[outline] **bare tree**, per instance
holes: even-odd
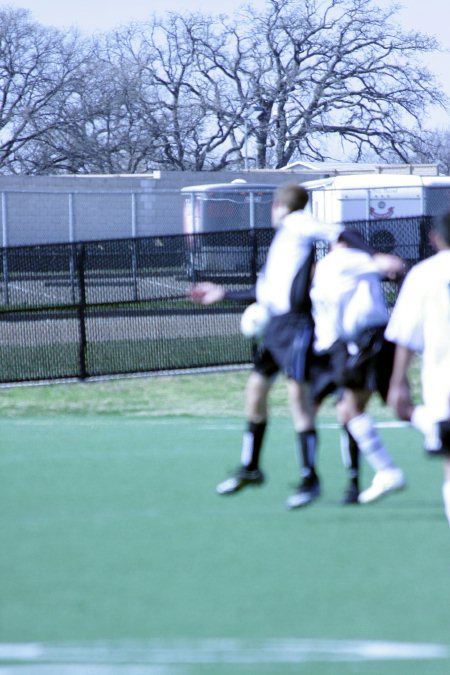
[[[182,170],[218,169],[228,165],[236,150],[232,135],[240,117],[233,110],[236,102],[228,100],[223,81],[211,75],[211,64],[206,64],[199,46],[204,43],[219,50],[224,40],[214,19],[196,14],[185,16],[170,14],[163,19],[155,17],[148,23],[130,25],[110,34],[94,38],[82,77],[83,85],[70,99],[62,113],[60,127],[39,140],[40,158],[51,156],[60,170],[83,172],[135,172],[158,168]]]
[[[0,9],[0,171],[17,172],[32,171],[33,157],[32,147],[43,135],[57,128],[61,119],[61,113],[79,80],[83,53],[81,41],[75,32],[64,34],[56,30],[44,28],[32,21],[27,10]]]
[[[393,154],[401,161],[408,161],[426,107],[430,104],[442,104],[445,100],[433,76],[420,62],[421,55],[436,50],[439,46],[434,38],[415,32],[405,32],[395,21],[398,6],[382,9],[369,0],[269,0],[267,10],[262,15],[250,7],[246,11],[242,31],[246,34],[248,48],[239,77],[248,82],[249,104],[256,104],[261,112],[252,130],[256,143],[256,163],[260,168],[270,164],[280,168],[296,158],[321,160],[343,151],[337,149],[337,139],[347,155],[351,154],[356,161],[369,149],[382,159]]]
[[[25,10],[0,9],[0,171],[37,173],[50,172],[139,172],[157,168],[180,170],[214,170],[247,166],[280,168],[299,158],[317,160],[339,156],[358,161],[371,154],[382,160],[411,161],[417,152],[418,139],[423,139],[421,153],[431,144],[420,124],[428,105],[445,103],[434,76],[420,63],[421,56],[439,48],[435,38],[411,31],[405,32],[395,21],[397,6],[381,9],[371,0],[268,0],[263,12],[249,6],[234,17],[169,13],[84,42],[77,35],[41,28]]]
[[[440,172],[444,175],[450,175],[450,128],[440,129],[428,130],[416,138],[416,142],[414,148],[413,161],[420,162],[428,162],[437,164]]]
[[[145,113],[140,103],[142,96],[142,79],[139,67],[127,49],[127,41],[132,42],[133,32],[131,28],[122,32],[93,38],[81,78],[82,85],[70,98],[61,114],[59,127],[41,138],[39,145],[41,156],[47,154],[53,158],[54,166],[65,171],[81,173],[135,173],[149,170],[158,165],[158,135],[151,112],[151,102],[147,101]]]
[[[428,104],[441,104],[445,101],[433,76],[420,62],[420,56],[438,48],[435,38],[413,32],[404,32],[395,21],[397,6],[381,10],[370,0],[268,0],[264,13],[248,6],[238,18],[170,14],[165,20],[155,18],[152,23],[142,26],[140,45],[144,91],[158,92],[160,139],[163,166],[180,169],[213,169],[243,167],[248,140],[252,139],[255,165],[259,168],[285,166],[296,158],[319,160],[344,155],[358,161],[369,151],[380,159],[408,161],[421,130],[421,120]]]
[[[228,62],[229,58],[226,28],[221,20],[199,14],[179,15],[171,13],[164,18],[154,17],[152,21],[142,25],[137,36],[140,48],[134,53],[139,66],[141,84],[141,97],[139,105],[145,118],[151,117],[158,132],[158,140],[164,166],[180,170],[216,170],[228,166],[237,154],[233,135],[240,115],[235,109],[239,104],[239,99],[235,97],[230,98],[223,73],[214,72],[214,64],[209,57],[209,52],[217,55],[226,52]],[[204,51],[206,44],[208,48],[208,54]],[[150,103],[151,115],[147,109]]]

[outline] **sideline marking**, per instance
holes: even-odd
[[[83,427],[106,427],[110,428],[114,425],[122,426],[127,425],[135,425],[136,422],[156,426],[187,426],[192,427],[196,422],[202,430],[229,430],[242,429],[242,419],[229,419],[235,416],[226,417],[213,421],[206,421],[201,417],[187,417],[183,414],[170,416],[155,416],[144,414],[138,414],[131,412],[117,415],[114,420],[109,414],[100,413],[91,417],[78,417],[69,413],[60,414],[56,412],[47,417],[35,417],[23,418],[19,416],[0,420],[0,426],[13,426],[46,427],[68,423]],[[410,423],[402,421],[380,421],[375,423],[376,428],[386,428],[399,429],[411,427]],[[319,422],[318,429],[341,429],[341,425],[336,422],[324,423]],[[286,417],[286,422],[290,424],[290,418]]]
[[[0,643],[0,675],[16,673],[24,668],[36,675],[57,672],[61,675],[140,675],[142,667],[148,675],[168,675],[183,666],[212,664],[233,665],[291,664],[310,662],[363,662],[437,660],[450,658],[450,647],[442,644],[380,641],[283,639],[250,640],[209,638],[193,640],[188,639],[79,643]]]
[[[379,422],[375,421],[375,427],[380,428],[386,428],[399,429],[407,427],[411,427],[412,428],[409,422],[398,420],[393,421],[381,421]],[[340,429],[341,425],[334,423],[325,423],[321,424],[319,423],[318,427],[325,429]]]

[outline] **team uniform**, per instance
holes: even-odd
[[[422,355],[421,374],[423,405],[416,410],[416,417],[430,419],[430,424],[421,429],[425,434],[425,448],[433,453],[445,452],[450,453],[450,267],[450,250],[446,249],[419,263],[411,269],[404,281],[386,330],[386,339]]]
[[[315,326],[313,358],[310,375],[313,396],[318,403],[329,394],[344,389],[369,392],[377,391],[386,399],[394,352],[394,346],[383,338],[388,316],[379,272],[372,258],[367,252],[346,246],[336,248],[317,263],[311,291],[312,311]],[[371,486],[358,495],[358,502],[363,503],[374,501],[386,493],[401,489],[406,485],[403,473],[394,463],[383,443],[369,415],[362,411],[347,422],[347,430],[375,472]]]
[[[249,291],[226,292],[225,298],[257,303],[265,307],[270,317],[264,329],[264,333],[254,359],[254,366],[256,371],[267,377],[272,377],[280,372],[300,382],[305,382],[307,375],[307,358],[311,347],[313,335],[313,326],[309,291],[314,261],[314,243],[319,240],[332,242],[336,240],[342,230],[340,226],[321,223],[303,212],[296,212],[286,217],[282,225],[277,231],[270,247],[266,262],[259,275],[255,288]]]
[[[369,373],[373,372],[371,353],[378,353],[387,317],[378,276],[371,258],[373,251],[356,231],[343,229],[335,225],[322,225],[304,214],[297,213],[288,217],[274,238],[266,264],[256,286],[254,299],[268,308],[271,318],[266,326],[261,347],[255,358],[255,371],[265,378],[270,378],[281,371],[298,383],[315,384],[317,360],[311,356],[314,328],[311,311],[311,275],[314,258],[314,244],[318,239],[332,241],[339,237],[355,249],[350,260],[355,263],[355,253],[359,252],[359,272],[371,282],[369,286],[378,302],[367,305],[371,312],[370,319],[361,324],[364,329],[359,335],[359,322],[352,329],[352,334],[365,341],[364,349],[357,352],[364,355],[365,364],[359,363],[358,374],[364,373],[361,388],[366,386]],[[236,475],[220,484],[217,489],[220,494],[230,494],[246,484],[259,484],[265,479],[258,465],[260,449],[266,426],[264,422],[250,424],[244,439],[241,457],[241,468]],[[297,445],[302,477],[298,491],[288,499],[287,508],[297,508],[309,503],[320,494],[320,484],[315,469],[317,434],[313,427],[297,434]],[[350,482],[341,503],[346,504],[358,502],[359,451],[357,442],[347,427],[341,437],[341,446],[344,462],[349,471]],[[348,304],[352,294],[361,299],[365,279],[356,279],[354,273],[346,279],[339,310]],[[329,343],[321,345],[326,349],[340,334],[338,317],[325,309],[324,315],[329,319],[325,332]],[[328,289],[330,285],[327,277],[330,263],[336,258],[327,258],[319,264],[319,274],[315,281],[316,290],[319,283]],[[322,377],[328,380],[329,392],[337,388],[329,361],[321,361]],[[379,457],[383,449],[372,444],[370,449],[376,469],[380,467]],[[361,309],[355,298],[351,305],[355,310],[348,314],[358,321]],[[343,260],[343,267],[348,267],[348,261]],[[353,364],[352,375],[357,372]],[[324,271],[323,283],[322,278],[320,270]],[[348,288],[349,279],[353,286]],[[368,433],[364,428],[365,440]]]
[[[286,216],[277,231],[271,244],[265,264],[259,275],[254,292],[255,301],[266,309],[269,318],[254,358],[254,370],[265,378],[271,379],[281,372],[298,383],[306,383],[308,376],[307,369],[313,334],[309,292],[314,255],[314,243],[318,240],[335,241],[342,230],[340,226],[320,223],[303,211],[296,211]],[[218,494],[231,494],[247,484],[260,484],[265,479],[258,466],[260,450],[267,422],[255,423],[251,422],[244,436],[241,457],[241,467],[235,475],[217,486]],[[302,476],[312,476],[315,484],[301,496],[306,502],[318,494],[318,484],[314,469],[315,450],[317,440],[315,428],[297,434],[299,461],[303,467]],[[288,501],[288,508],[295,508],[301,504]],[[227,292],[226,297],[230,298],[231,294]]]
[[[342,230],[340,226],[321,223],[316,221],[304,212],[297,212],[287,216],[276,234],[269,250],[267,260],[256,284],[256,301],[267,309],[271,317],[265,329],[261,356],[254,366],[262,372],[274,374],[275,367],[299,382],[304,382],[307,378],[307,356],[312,342],[313,330],[309,292],[312,269],[314,261],[314,243],[318,240],[334,241]]]
[[[363,251],[345,247],[336,249],[319,261],[316,267],[311,293],[315,326],[314,341],[314,357],[311,369],[311,378],[314,397],[319,402],[327,395],[340,387],[378,391],[385,399],[392,364],[393,348],[385,343],[383,336],[388,317],[379,273],[370,255]]]

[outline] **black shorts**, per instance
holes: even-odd
[[[269,379],[275,376],[279,373],[280,369],[278,365],[275,361],[270,351],[262,345],[256,348],[254,355],[254,370],[258,373]]]
[[[280,370],[288,377],[300,382],[309,381],[309,363],[312,350],[313,330],[313,324],[310,316],[293,313],[288,313],[273,317],[267,327],[263,342],[261,356],[265,362],[266,369],[271,366],[272,370],[271,376]]]
[[[378,392],[384,401],[386,401],[393,364],[395,345],[384,338],[384,326],[364,331],[357,340],[358,352],[350,354],[345,343],[338,341],[328,351],[320,353],[314,353],[311,362],[310,377],[312,385],[312,393],[316,402],[322,401],[327,395],[344,388],[354,390],[364,390]]]

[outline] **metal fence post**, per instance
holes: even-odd
[[[370,223],[371,217],[370,212],[371,190],[372,189],[368,188],[366,194],[366,219],[364,236],[369,243],[370,240]]]
[[[255,284],[257,279],[257,240],[255,226],[255,200],[253,192],[249,192],[249,204],[250,214],[249,212],[251,247],[251,273],[252,283]]]
[[[1,192],[1,204],[2,226],[2,247],[3,245],[2,254],[3,271],[4,291],[4,302],[7,306],[9,303],[9,287],[8,283],[9,279],[8,254],[7,246],[8,246],[7,212],[6,200],[6,196],[5,192]]]
[[[83,242],[76,246],[77,269],[80,289],[80,295],[79,302],[77,306],[79,323],[79,333],[80,339],[79,350],[80,378],[84,379],[88,376],[86,365],[87,338],[86,333],[86,316],[85,318],[86,302],[85,273],[85,243]]]
[[[183,224],[183,229],[185,232],[189,232],[188,222],[191,226],[191,232],[186,237],[185,242],[185,250],[187,250],[187,272],[189,280],[194,283],[197,281],[198,274],[197,271],[197,260],[201,254],[201,241],[202,235],[197,233],[197,224],[195,216],[196,206],[196,197],[193,192],[190,196],[189,209],[190,207],[190,213],[187,217],[184,213],[185,222]]]
[[[137,218],[136,197],[136,193],[132,192],[131,195],[131,217],[132,251],[132,270],[134,293],[134,300],[137,301],[138,299],[137,266],[137,243],[136,239],[137,235]]]
[[[75,292],[76,284],[76,258],[75,235],[75,221],[74,216],[73,193],[68,193],[68,210],[69,240],[70,244],[69,265],[69,271],[71,287],[72,303],[76,305],[76,296]]]

